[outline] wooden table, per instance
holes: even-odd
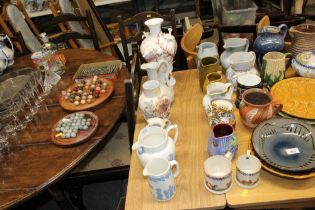
[[[70,49],[60,51],[66,56],[66,71],[61,80],[49,96],[47,100],[48,104],[48,112],[43,112],[37,115],[38,119],[33,121],[28,127],[18,134],[17,138],[13,141],[9,151],[0,160],[0,209],[7,208],[16,204],[36,194],[58,180],[75,166],[101,142],[111,130],[120,118],[125,106],[125,102],[124,85],[123,81],[128,75],[127,70],[124,68],[120,74],[118,79],[114,81],[115,89],[113,96],[109,101],[99,106],[94,112],[99,118],[100,125],[94,137],[82,144],[74,147],[66,148],[59,147],[53,144],[50,138],[51,127],[60,119],[68,113],[59,106],[58,99],[61,90],[73,83],[72,77],[78,68],[80,64],[96,62],[116,59],[114,57],[108,56],[97,51],[74,49]],[[18,68],[32,65],[29,55],[15,60],[14,68]]]
[[[176,147],[176,158],[180,164],[181,172],[179,176],[175,179],[177,190],[175,197],[171,201],[165,202],[158,202],[153,199],[147,180],[142,174],[142,167],[134,152],[132,153],[125,209],[127,210],[136,209],[201,209],[205,208],[210,209],[216,209],[223,208],[227,205],[234,208],[266,208],[293,207],[298,206],[303,202],[304,206],[315,206],[315,178],[306,180],[290,180],[278,177],[262,170],[261,175],[261,181],[255,189],[247,190],[240,187],[233,181],[232,189],[224,195],[215,195],[207,191],[204,186],[204,180],[203,163],[208,157],[207,148],[208,144],[207,140],[209,135],[210,129],[202,105],[202,100],[203,96],[200,89],[197,70],[187,70],[173,73],[177,81],[175,87],[175,101],[171,108],[171,114],[170,119],[173,123],[177,123],[179,127],[179,137]],[[237,156],[245,154],[251,136],[252,130],[244,126],[240,120],[238,110],[235,111],[237,121],[236,128],[236,134],[239,144],[239,148]],[[135,141],[137,141],[137,137],[139,130],[145,126],[145,122],[140,112],[138,111],[136,124]],[[236,158],[233,159],[233,180],[235,177],[235,162]]]
[[[179,136],[176,145],[176,160],[178,160],[181,170],[179,176],[175,179],[176,187],[176,194],[174,198],[167,202],[159,202],[155,201],[150,191],[149,185],[146,178],[142,174],[142,167],[137,157],[136,152],[132,152],[125,210],[136,209],[152,210],[159,209],[186,209],[209,208],[213,209],[224,208],[226,205],[225,195],[214,195],[207,191],[204,186],[204,180],[203,163],[208,157],[207,147],[208,143],[207,141],[210,130],[205,114],[202,108],[202,95],[199,84],[198,75],[197,70],[187,70],[173,73],[177,81],[175,87],[175,99],[172,105],[170,118],[171,122],[178,124],[179,130]],[[138,110],[137,117],[135,135],[135,141],[137,141],[139,130],[145,126],[145,121],[141,113]]]

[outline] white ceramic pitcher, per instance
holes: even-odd
[[[175,160],[175,145],[177,141],[178,137],[178,127],[176,124],[172,124],[164,128],[157,126],[148,126],[142,129],[139,134],[138,139],[132,146],[132,150],[137,150],[138,159],[139,159],[143,167],[145,166],[148,161],[154,158],[164,158],[168,160]],[[168,133],[173,129],[175,129],[175,134],[172,140]]]

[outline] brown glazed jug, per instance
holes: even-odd
[[[278,113],[282,109],[283,105],[281,104],[275,103],[272,99],[271,95],[267,90],[263,89],[256,88],[253,88],[246,90],[243,94],[241,102],[239,106],[239,111],[242,122],[247,126],[253,128],[257,126],[260,123],[271,118]]]
[[[299,24],[301,25],[293,26],[291,27],[289,31],[292,41],[291,52],[293,56],[295,56],[300,53],[302,52],[311,51],[314,49],[315,49],[315,25],[309,24]]]

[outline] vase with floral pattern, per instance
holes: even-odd
[[[167,93],[162,89],[158,80],[149,80],[143,84],[143,91],[139,98],[139,107],[143,115],[146,120],[154,117],[165,118],[169,118],[170,111],[171,99],[168,93]]]
[[[162,59],[166,59],[171,64],[176,53],[177,47],[177,43],[174,36],[171,34],[172,30],[171,28],[168,29],[169,33],[162,33],[161,28],[161,26],[164,20],[161,18],[153,18],[144,22],[145,25],[149,28],[150,32],[144,32],[144,36],[145,38],[142,42],[140,48],[141,53],[146,62],[158,62]]]

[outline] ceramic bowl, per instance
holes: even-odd
[[[286,172],[299,174],[314,171],[315,167],[315,143],[314,128],[302,121],[284,118],[277,118],[275,119],[267,120],[260,124],[254,131],[252,137],[252,143],[254,151],[261,160],[277,170]]]
[[[311,51],[313,52],[308,51],[308,52],[299,53],[292,61],[292,68],[301,76],[306,77],[315,78],[315,50]]]

